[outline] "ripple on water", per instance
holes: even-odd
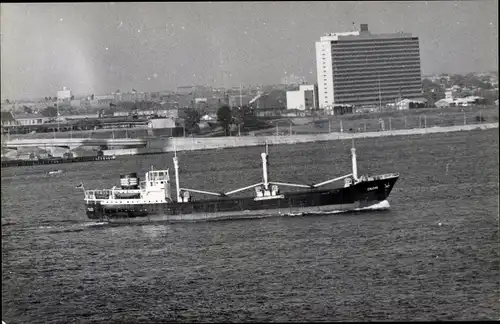
[[[7,323],[36,323],[103,322],[110,323],[168,321],[334,321],[383,320],[406,321],[497,319],[500,312],[498,284],[499,262],[497,222],[498,212],[498,130],[429,135],[418,137],[361,139],[356,141],[360,172],[364,174],[398,172],[402,175],[389,199],[391,209],[359,213],[268,218],[238,221],[144,225],[115,225],[87,221],[80,191],[73,188],[82,180],[87,188],[104,188],[116,185],[120,173],[149,171],[150,165],[171,166],[172,154],[136,157],[105,162],[60,165],[64,174],[48,179],[45,175],[49,168],[10,168],[2,171],[2,317]],[[260,180],[259,147],[220,151],[180,152],[183,182],[189,187],[210,190],[231,189]],[[349,140],[270,147],[272,176],[281,181],[311,183],[349,172]]]

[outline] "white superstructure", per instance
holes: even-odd
[[[85,202],[100,202],[101,204],[108,205],[136,204],[153,203],[166,203],[172,201],[171,196],[169,170],[153,170],[146,172],[144,181],[139,182],[139,185],[137,189],[123,189],[123,185],[135,184],[136,178],[122,178],[121,181],[122,189],[114,187],[112,189],[94,190],[85,190]]]

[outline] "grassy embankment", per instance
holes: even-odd
[[[462,107],[415,109],[403,111],[391,111],[335,116],[316,118],[316,121],[306,125],[292,125],[294,120],[293,118],[279,120],[277,129],[280,134],[289,134],[291,129],[294,134],[328,133],[330,128],[330,132],[340,132],[342,127],[344,132],[370,132],[382,130],[381,125],[382,120],[385,130],[390,130],[418,128],[438,126],[449,126],[469,124],[492,123],[499,121],[499,111],[498,106],[477,106],[475,107]],[[256,135],[270,135],[276,133],[276,126],[275,128],[256,132]]]

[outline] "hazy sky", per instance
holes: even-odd
[[[498,1],[477,0],[472,1],[330,2],[237,2],[125,3],[37,3],[26,4],[4,3],[0,4],[1,30],[1,97],[13,99],[54,96],[59,88],[66,86],[77,94],[104,93],[116,90],[129,91],[133,88],[139,91],[154,91],[172,89],[181,85],[203,84],[216,86],[245,84],[249,85],[278,83],[287,73],[306,77],[309,82],[315,82],[316,76],[314,42],[326,33],[352,30],[354,24],[367,23],[373,33],[404,31],[420,37],[422,73],[457,73],[498,70]]]

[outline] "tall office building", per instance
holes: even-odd
[[[348,104],[358,106],[377,106],[392,103],[400,98],[406,98],[410,99],[422,97],[422,88],[419,43],[418,37],[414,37],[408,33],[372,34],[368,31],[368,24],[361,24],[359,31],[329,34],[320,38],[320,42],[316,42],[316,58],[319,107],[324,108],[339,104]]]

